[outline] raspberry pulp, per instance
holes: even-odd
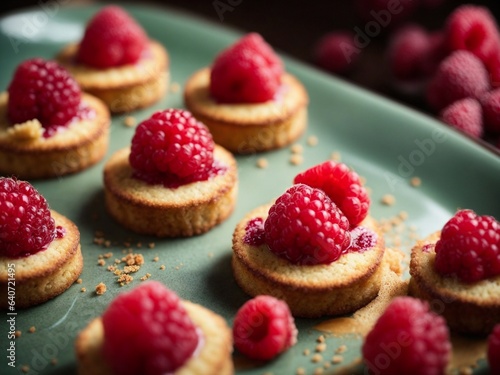
[[[471,283],[492,277],[500,275],[500,224],[491,216],[479,216],[471,210],[460,210],[443,226],[440,238],[437,242],[435,248],[436,255],[435,262],[435,271],[444,276],[455,276],[463,282]]]
[[[259,246],[265,243],[264,221],[262,218],[258,217],[253,219],[248,222],[245,228],[245,234],[243,240],[246,244],[253,246]]]
[[[443,122],[475,138],[480,138],[483,133],[483,116],[480,103],[476,99],[470,98],[467,98],[456,101],[447,107],[442,111],[440,116]]]
[[[357,227],[350,231],[351,238],[351,242],[350,246],[348,250],[352,252],[363,252],[375,246],[377,242],[377,234],[368,228],[361,226]]]
[[[77,59],[83,64],[100,69],[132,64],[138,61],[148,45],[148,37],[140,25],[121,8],[114,5],[103,7],[91,20],[87,26],[79,47]]]
[[[338,259],[347,249],[350,244],[349,221],[330,198],[321,190],[302,184],[296,184],[279,197],[269,210],[269,214],[264,224],[265,236],[265,241],[271,251],[295,264],[311,265],[316,264],[328,264]]]
[[[80,87],[68,71],[53,61],[47,61],[40,58],[34,58],[23,62],[17,68],[8,89],[9,98],[8,103],[8,118],[11,123],[17,124],[36,119],[47,129],[55,128],[68,125],[78,114],[81,100],[81,92]]]
[[[327,196],[333,201],[347,218],[352,228],[359,224],[367,215],[370,203],[366,190],[362,185],[359,177],[356,172],[352,171],[345,164],[332,161],[326,161],[307,170],[297,175],[294,179],[294,183],[302,183],[307,185],[324,191]]]
[[[55,223],[51,215],[47,202],[32,185],[27,182],[10,178],[0,177],[0,251],[3,256],[14,258],[31,255],[46,249],[54,239],[56,235]]]
[[[284,68],[281,60],[258,33],[250,33],[222,52],[216,58],[211,69],[210,86],[210,93],[217,101],[225,103],[259,103],[272,100],[280,87]]]
[[[470,97],[478,99],[479,97],[490,89],[490,82],[487,70],[481,60],[470,52],[466,51],[456,51],[442,61],[430,82],[427,89],[427,100],[430,106],[438,111],[458,100]]]
[[[277,299],[271,296],[262,295],[254,298],[246,302],[238,311],[235,317],[233,325],[233,334],[234,346],[243,354],[251,358],[261,360],[268,360],[272,359],[286,350],[295,344],[297,339],[297,330],[292,316],[288,306],[285,302]]]
[[[168,109],[154,114],[148,119],[139,124],[132,140],[130,159],[131,166],[136,170],[135,176],[150,183],[162,183],[172,186],[195,181],[205,180],[222,171],[223,167],[216,164],[213,157],[214,144],[211,134],[205,125],[195,119],[190,112],[179,109]]]
[[[343,31],[337,32],[328,33],[319,40],[314,50],[314,58],[317,64],[323,68],[334,73],[342,74],[346,73],[351,69],[358,59],[359,55],[359,51],[354,42],[354,35],[348,31]]]
[[[451,354],[451,347],[448,330],[445,320],[440,316],[430,311],[427,303],[411,297],[396,297],[377,321],[363,343],[362,350],[363,360],[372,374],[397,375],[403,374],[414,375],[444,374]]]
[[[451,51],[460,50],[466,50],[472,53],[485,63],[489,60],[493,53],[498,50],[498,44],[500,40],[497,24],[493,16],[487,8],[473,5],[464,5],[459,7],[448,17],[446,25],[446,36],[448,47]]]
[[[488,338],[487,359],[488,361],[490,374],[500,374],[500,324],[497,324],[491,333]]]
[[[113,373],[127,375],[145,374],[150,375],[172,373],[189,359],[197,347],[199,339],[197,329],[191,320],[176,294],[157,281],[148,281],[128,292],[122,293],[112,302],[102,316],[104,331],[104,340],[103,353]]]

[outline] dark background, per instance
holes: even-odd
[[[209,19],[221,25],[245,31],[258,31],[277,51],[314,65],[312,52],[315,44],[325,33],[343,29],[353,31],[357,28],[364,29],[367,21],[360,18],[355,6],[355,1],[336,0],[324,1],[300,1],[294,0],[282,1],[246,0],[168,0],[141,2],[140,4],[164,5]],[[398,23],[392,22],[376,37],[372,38],[368,46],[363,48],[356,68],[343,77],[347,80],[424,112],[430,113],[422,98],[411,95],[404,94],[399,90],[395,90],[388,73],[385,53],[391,33],[398,27]],[[404,22],[415,22],[430,30],[437,30],[443,27],[446,18],[457,5],[471,2],[452,0],[442,0],[443,4],[433,9],[419,9]],[[17,0],[0,2],[0,12],[4,13],[52,1],[57,1],[61,4],[98,3],[94,0]],[[500,22],[500,0],[475,1],[474,4],[487,6]],[[496,144],[499,139],[487,138]],[[113,2],[122,5],[128,1]],[[110,3],[101,0],[100,3]],[[220,10],[225,6],[226,11]]]

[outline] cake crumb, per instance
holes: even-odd
[[[421,186],[422,181],[421,180],[419,177],[414,177],[410,179],[410,185],[414,187],[418,187]]]
[[[315,340],[319,343],[323,343],[325,342],[325,338],[324,335],[321,335]]]
[[[105,259],[99,259],[97,263],[99,266],[104,266],[106,264],[104,260]]]
[[[12,140],[16,141],[25,142],[34,141],[41,138],[43,135],[43,127],[39,120],[34,119],[12,126],[8,127],[6,133]]]
[[[161,265],[160,268],[160,270],[165,270],[166,266],[165,268],[165,265]]]
[[[82,287],[80,291],[83,293],[86,292],[86,288],[84,287]]]
[[[107,270],[111,272],[115,272],[116,271],[116,267],[113,265],[111,265],[107,267]]]
[[[29,333],[33,333],[36,332],[36,328],[35,326],[31,326],[28,330]]]
[[[318,143],[319,142],[317,137],[313,135],[312,135],[307,138],[307,144],[310,146],[316,146]]]
[[[326,343],[320,343],[316,345],[315,351],[318,352],[323,352],[325,351],[327,346]]]
[[[124,125],[128,127],[132,127],[136,126],[137,122],[136,118],[132,116],[126,116],[123,121]]]
[[[50,362],[52,366],[53,364],[53,366],[57,365],[58,362],[57,358],[52,358]]]
[[[108,259],[112,257],[113,255],[113,253],[112,252],[108,252],[104,254],[103,253],[103,257],[106,259]]]
[[[148,248],[152,249],[155,248],[155,243],[154,242],[150,242],[149,244],[148,242]]]
[[[314,363],[318,363],[323,361],[323,359],[322,355],[318,354],[316,354],[312,356],[311,361]]]
[[[125,266],[122,272],[126,274],[133,273],[137,272],[140,268],[140,266],[136,265],[132,265],[130,266]]]
[[[149,273],[147,273],[139,279],[142,281],[144,281],[150,278],[151,276],[151,274]]]
[[[15,337],[17,338],[21,337],[22,332],[20,330],[16,330],[15,333]]]
[[[172,93],[176,93],[179,92],[180,88],[180,84],[176,82],[173,82],[170,86],[170,90]]]
[[[340,162],[341,160],[341,153],[337,151],[335,151],[331,153],[330,158],[332,160],[336,162]]]
[[[105,284],[101,282],[95,288],[95,293],[98,295],[102,295],[106,292],[107,288]]]
[[[334,355],[332,358],[331,362],[334,364],[338,364],[343,362],[343,357],[339,355]]]
[[[117,281],[120,285],[120,286],[124,286],[128,284],[133,281],[133,277],[128,274],[124,273],[123,273],[119,275]]]
[[[213,258],[214,257],[214,253],[212,252],[210,252],[206,255],[210,258]]]
[[[158,262],[159,261],[159,257],[157,256],[156,255],[153,259],[153,262]]]
[[[256,162],[256,166],[261,169],[264,169],[268,167],[268,160],[265,158],[258,158]]]
[[[331,363],[327,361],[325,362],[324,362],[323,366],[326,370],[327,369],[331,367]]]
[[[394,196],[391,194],[387,194],[383,196],[381,200],[381,203],[385,205],[390,206],[394,205],[396,201]]]
[[[294,154],[302,154],[304,149],[302,145],[300,144],[293,144],[290,149],[293,155]]]
[[[111,245],[111,241],[107,240],[105,240],[104,243],[104,247],[109,248]]]
[[[316,368],[313,373],[313,375],[320,375],[324,373],[324,369],[321,367],[317,368]]]
[[[471,367],[467,366],[464,366],[459,369],[459,375],[472,375],[473,373],[473,369]]]
[[[303,352],[303,353],[305,356],[309,356],[310,354],[310,350],[309,349],[305,349]]]
[[[24,365],[21,367],[21,371],[24,373],[28,373],[30,369],[28,365]]]
[[[299,165],[303,163],[303,156],[299,154],[295,154],[291,156],[289,160],[291,164],[295,165]]]
[[[137,242],[136,247],[138,248],[142,248],[142,242]]]
[[[76,281],[77,284],[82,284],[83,280],[80,278],[79,277]]]
[[[344,345],[339,346],[336,351],[337,354],[341,354],[346,352],[347,350],[347,346],[343,344]]]
[[[301,367],[299,367],[298,369],[297,367],[296,374],[297,375],[305,375],[306,373],[305,369]]]

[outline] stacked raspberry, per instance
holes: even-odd
[[[344,164],[328,161],[309,169],[295,177],[293,186],[277,199],[274,205],[270,208],[268,216],[264,224],[264,238],[266,243],[271,251],[293,263],[307,265],[332,263],[348,250],[351,244],[351,230],[361,223],[368,213],[369,199],[366,190],[362,185],[358,175]]]

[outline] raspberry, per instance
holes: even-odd
[[[32,185],[27,182],[10,178],[0,177],[0,251],[2,255],[13,258],[30,255],[46,249],[55,237],[56,233],[55,223],[51,215],[47,202]]]
[[[320,39],[313,50],[314,59],[319,66],[333,73],[342,74],[346,73],[351,69],[358,59],[360,51],[354,43],[354,35],[348,31],[340,31],[327,34]]]
[[[128,292],[122,293],[112,301],[102,317],[104,332],[104,340],[103,353],[113,373],[127,375],[145,374],[150,375],[172,373],[189,359],[197,347],[199,338],[196,328],[185,310],[176,294],[157,281],[148,281]]]
[[[488,9],[484,7],[472,5],[464,5],[459,7],[448,17],[445,30],[448,47],[451,51],[460,50],[466,50],[472,53],[485,63],[495,51],[499,42],[498,30],[495,19]]]
[[[451,347],[448,330],[444,318],[430,311],[427,303],[411,297],[396,297],[385,310],[367,336],[362,347],[362,354],[366,365],[373,374],[396,375],[402,374],[413,375],[437,375],[444,374],[451,354]]]
[[[500,274],[500,224],[491,216],[479,216],[471,210],[460,210],[444,225],[440,237],[435,246],[436,257],[435,262],[435,271],[444,276],[455,276],[463,282],[472,283]]]
[[[440,116],[442,121],[463,132],[475,138],[480,138],[483,133],[483,125],[481,104],[476,99],[470,98],[465,98],[451,104],[442,111]]]
[[[287,190],[283,195],[279,197],[269,211],[269,215],[264,224],[265,236],[265,242],[273,253],[297,264],[328,264],[338,259],[347,249],[350,243],[349,222],[344,215],[323,191],[303,184],[296,184]]]
[[[144,30],[122,8],[112,5],[103,8],[91,19],[87,26],[79,47],[77,58],[80,63],[97,68],[106,68],[134,63],[138,61],[148,44],[148,38]]]
[[[500,88],[487,93],[481,97],[481,101],[483,112],[484,125],[486,130],[493,132],[500,132]]]
[[[259,360],[270,360],[282,353],[295,344],[297,340],[297,330],[292,316],[288,306],[285,302],[270,296],[264,295],[260,295],[248,301],[238,310],[233,323],[233,334],[234,346],[243,354],[251,358]]]
[[[281,60],[258,33],[249,33],[216,57],[211,70],[210,92],[213,97],[220,102],[231,103],[258,103],[272,100],[280,87],[284,69]]]
[[[370,203],[366,190],[362,185],[359,177],[356,172],[352,171],[345,164],[332,161],[326,161],[307,170],[297,175],[294,179],[294,183],[302,183],[321,190],[333,201],[347,218],[352,228],[360,224],[367,215]]]
[[[488,340],[487,358],[489,366],[489,374],[500,374],[500,323],[494,327],[494,328],[491,334],[489,335]]]
[[[46,128],[66,125],[77,115],[81,99],[81,91],[79,86],[68,71],[53,61],[46,61],[40,58],[34,58],[23,62],[17,68],[8,89],[9,98],[8,103],[8,117],[11,123],[16,124],[25,122],[36,118]]]
[[[162,176],[167,179],[172,176],[180,178],[184,181],[196,181],[204,179],[212,166],[214,162],[213,154],[214,144],[211,134],[205,125],[195,119],[190,112],[179,109],[169,109],[155,113],[148,119],[139,124],[132,139],[130,159],[131,166],[138,171],[138,177]]]
[[[477,98],[490,89],[489,78],[486,69],[481,61],[471,53],[467,51],[456,51],[442,61],[430,83],[427,89],[427,100],[430,106],[439,111],[450,104],[458,100],[469,97]]]
[[[491,56],[486,65],[488,69],[490,77],[491,86],[495,88],[496,88],[500,87],[500,48]]]

